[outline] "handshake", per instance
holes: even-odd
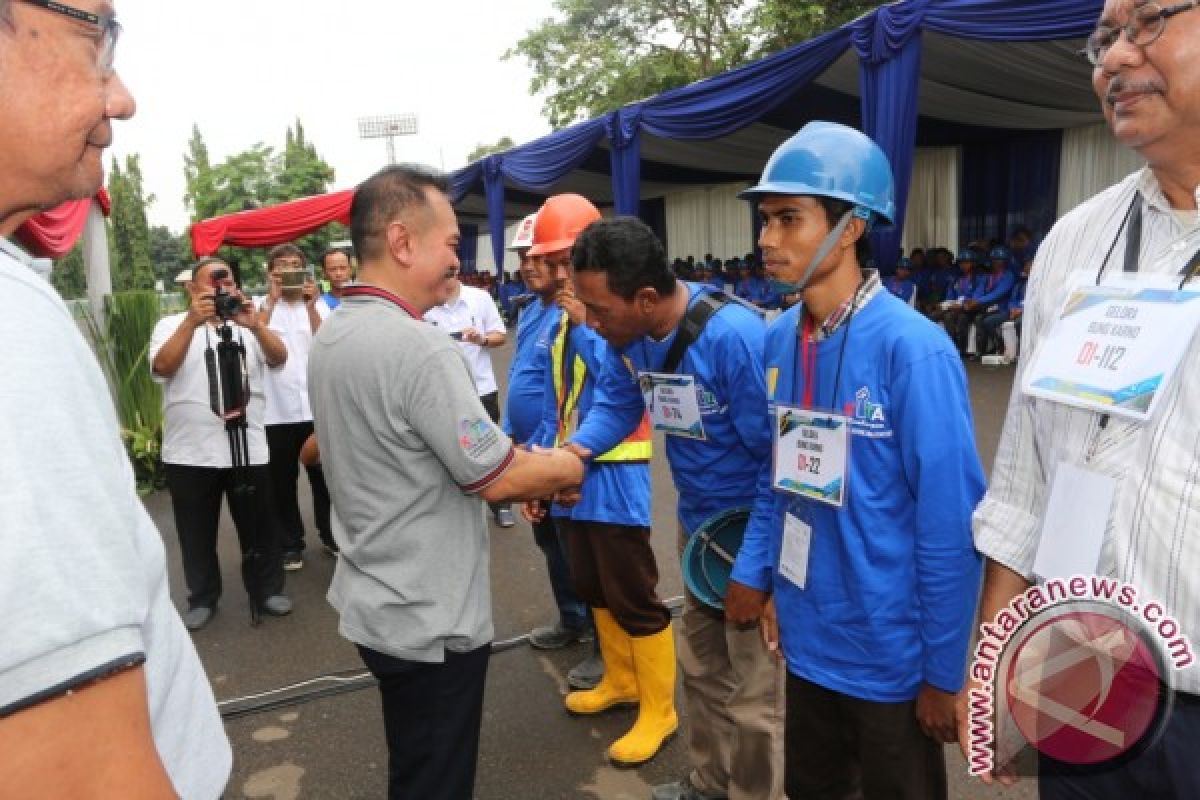
[[[573,485],[557,489],[544,497],[531,499],[523,503],[521,510],[523,517],[532,523],[540,522],[548,512],[551,502],[564,506],[575,506],[581,496],[582,471],[579,482]],[[573,456],[583,467],[591,456],[591,451],[570,441],[558,448],[542,448],[536,445],[532,446],[531,452],[536,455],[560,458],[567,454]]]

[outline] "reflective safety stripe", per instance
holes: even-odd
[[[555,446],[561,446],[568,438],[571,419],[575,412],[587,372],[586,364],[577,353],[571,360],[569,372],[564,360],[567,338],[572,327],[567,314],[563,312],[558,331],[551,348],[551,364],[558,417]],[[652,436],[648,413],[643,415],[640,424],[626,439],[609,451],[592,460],[605,463],[649,461],[652,456]]]

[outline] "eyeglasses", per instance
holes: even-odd
[[[1081,53],[1094,66],[1099,66],[1112,46],[1116,44],[1123,31],[1131,43],[1140,48],[1147,47],[1161,36],[1169,18],[1200,6],[1200,0],[1191,0],[1164,8],[1154,3],[1149,3],[1137,7],[1132,10],[1129,21],[1123,26],[1100,26],[1089,36]]]
[[[1191,0],[1164,8],[1154,3],[1147,3],[1133,9],[1130,19],[1124,26],[1100,26],[1088,37],[1084,49],[1079,52],[1094,66],[1099,66],[1106,56],[1109,49],[1116,44],[1123,31],[1131,43],[1140,48],[1148,47],[1161,36],[1170,17],[1200,7],[1200,0]]]
[[[114,15],[101,15],[51,0],[21,0],[23,2],[100,28],[97,57],[97,64],[106,75],[112,73],[114,64],[115,50],[122,28]]]

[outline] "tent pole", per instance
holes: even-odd
[[[90,207],[82,239],[82,249],[87,281],[88,300],[94,319],[102,332],[107,332],[107,322],[105,314],[105,297],[113,292],[110,266],[107,233],[104,216],[98,204],[94,201]]]

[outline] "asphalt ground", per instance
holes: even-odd
[[[605,748],[632,725],[636,712],[622,711],[587,719],[568,717],[562,706],[567,671],[588,653],[584,644],[553,652],[536,651],[523,643],[494,654],[489,667],[475,795],[478,800],[646,800],[653,785],[681,778],[688,771],[685,742],[688,712],[679,694],[680,734],[650,763],[634,771],[613,768],[604,757]],[[296,604],[293,615],[269,619],[253,628],[239,574],[237,540],[228,514],[223,511],[219,543],[225,590],[215,618],[193,637],[219,701],[227,711],[280,698],[272,690],[304,683],[282,694],[285,699],[334,687],[353,688],[363,668],[354,648],[337,634],[337,616],[324,598],[335,564],[316,539],[307,480],[301,477],[301,509],[309,530],[304,569],[288,574],[287,590]],[[386,797],[387,754],[377,690],[369,687],[255,712],[227,720],[226,727],[234,752],[234,767],[225,798],[352,800]],[[497,642],[515,638],[555,617],[543,558],[527,523],[520,519],[514,529],[491,528],[493,607]],[[665,460],[660,454],[653,463],[654,546],[660,571],[659,595],[671,599],[683,593],[675,542],[675,492]],[[973,364],[968,369],[980,454],[986,469],[990,468],[1012,382],[1013,368],[986,369]],[[166,543],[173,599],[182,611],[187,606],[170,498],[162,491],[145,499]],[[952,798],[1035,798],[1036,790],[1029,780],[1009,789],[988,789],[969,777],[956,746],[946,748]],[[512,345],[493,351],[496,373],[503,387]],[[304,684],[327,674],[336,677]]]

